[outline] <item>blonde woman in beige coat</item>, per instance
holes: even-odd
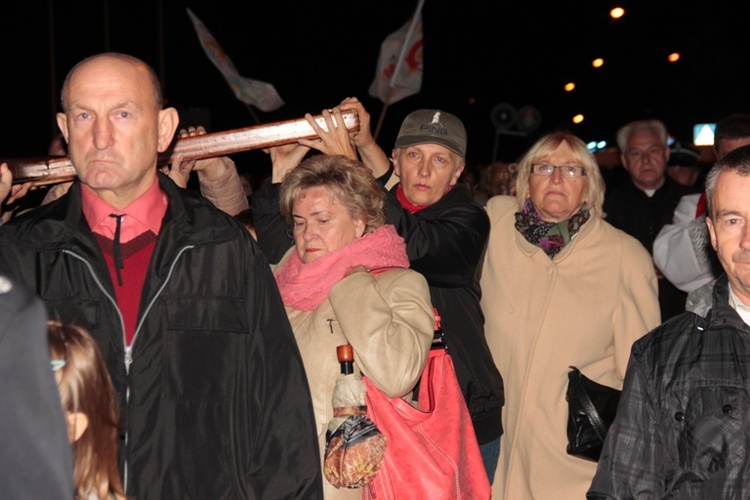
[[[596,463],[566,454],[568,409],[565,397],[570,366],[575,366],[598,383],[621,389],[632,343],[660,323],[656,275],[649,254],[638,241],[603,220],[604,183],[595,160],[582,141],[571,134],[559,132],[545,136],[532,146],[519,164],[516,197],[502,196],[492,197],[487,205],[491,228],[481,281],[486,337],[496,363],[507,384],[500,458],[493,486],[493,500],[584,498],[596,470]]]
[[[389,397],[408,397],[422,373],[433,339],[435,323],[428,284],[422,275],[410,269],[404,242],[391,225],[384,225],[384,195],[369,171],[357,161],[341,156],[318,155],[309,158],[285,175],[279,194],[280,211],[292,229],[295,244],[274,268],[274,273],[305,367],[311,392],[318,433],[322,466],[328,424],[333,417],[332,396],[335,383],[341,374],[336,348],[348,342],[353,346],[355,370],[365,375]],[[325,499],[355,499],[363,497],[361,489],[336,489],[323,477]]]

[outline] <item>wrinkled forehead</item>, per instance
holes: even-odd
[[[726,170],[719,173],[710,199],[712,212],[716,215],[719,211],[744,212],[750,211],[750,175],[744,175],[734,170]]]
[[[663,146],[662,140],[658,133],[654,130],[649,128],[637,129],[628,137],[627,144],[627,148],[648,147],[646,146],[656,145]]]

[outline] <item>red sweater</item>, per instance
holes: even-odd
[[[119,285],[113,257],[113,241],[105,237],[95,233],[95,237],[102,251],[109,270],[111,279],[115,290],[117,303],[121,311],[125,327],[126,345],[130,345],[134,337],[137,323],[142,290],[155,244],[156,234],[148,230],[130,241],[121,244],[121,251],[124,268],[119,272],[122,280],[122,286]]]

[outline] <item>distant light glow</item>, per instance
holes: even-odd
[[[623,8],[619,7],[614,7],[610,12],[610,16],[614,19],[618,19],[622,17],[624,15],[625,11]]]
[[[583,122],[584,120],[584,116],[581,114],[577,114],[579,115],[575,115],[572,120],[574,123],[579,124]]]
[[[597,58],[592,61],[592,66],[596,68],[597,68],[601,67],[604,63],[604,62],[603,58]]]
[[[587,149],[592,153],[596,153],[598,151],[604,150],[607,146],[607,142],[603,140],[599,140],[601,141],[591,141],[586,144]]]
[[[680,54],[676,52],[671,54],[668,57],[669,62],[675,62],[679,60],[680,58]]]
[[[576,85],[574,84],[576,83],[570,82],[564,86],[564,90],[568,92],[569,92],[575,89]]]
[[[468,99],[468,103],[471,105],[475,104],[476,103],[476,99],[473,97],[471,97]]]

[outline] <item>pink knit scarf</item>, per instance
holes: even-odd
[[[396,267],[409,268],[404,239],[397,234],[393,225],[384,225],[335,251],[324,255],[307,264],[302,262],[297,252],[293,252],[287,261],[278,271],[275,276],[284,304],[299,310],[313,310],[326,299],[331,288],[340,281],[351,267],[362,266],[369,270],[385,267]]]

